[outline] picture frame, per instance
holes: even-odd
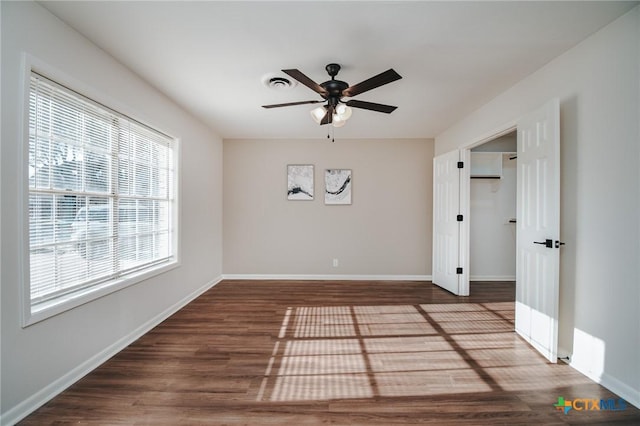
[[[352,169],[325,169],[325,205],[350,205],[352,202]]]
[[[314,165],[310,164],[292,164],[287,166],[287,200],[298,201],[312,201],[314,198]]]

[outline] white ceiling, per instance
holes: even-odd
[[[318,83],[329,79],[324,66],[335,61],[343,66],[338,78],[352,85],[393,67],[403,79],[359,95],[355,99],[399,106],[391,115],[356,109],[346,126],[336,129],[336,138],[431,138],[630,9],[639,2],[525,2],[324,1],[142,2],[46,2],[42,5],[204,122],[223,138],[326,138],[327,126],[317,126],[308,115],[314,104],[266,110],[260,105],[317,99],[321,98],[302,84],[288,90],[268,89],[261,84],[261,77],[270,73],[281,75],[280,69],[297,68]]]

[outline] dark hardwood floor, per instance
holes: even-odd
[[[571,410],[566,414],[556,408],[559,396],[570,402],[579,399],[611,401],[621,408],[619,398],[566,365],[548,363],[514,333],[514,285],[510,283],[472,283],[470,297],[458,298],[427,282],[275,281],[223,281],[22,421],[26,425],[74,423],[108,425],[124,424],[299,425],[483,424],[487,425],[548,424],[640,424],[640,411],[629,404],[624,410]]]

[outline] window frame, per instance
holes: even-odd
[[[180,258],[181,253],[180,188],[181,141],[155,125],[146,125],[147,120],[138,119],[139,114],[130,108],[63,72],[41,61],[28,53],[24,53],[22,58],[20,120],[21,118],[18,155],[18,167],[20,172],[18,197],[19,201],[18,224],[21,235],[19,239],[20,265],[22,327],[26,327],[136,284],[179,267],[181,263]],[[32,73],[36,73],[64,88],[123,118],[163,134],[173,140],[172,148],[173,154],[173,179],[172,186],[173,198],[170,202],[171,231],[170,235],[173,252],[169,259],[159,264],[151,265],[122,277],[102,282],[33,306],[31,300],[29,214],[29,198],[30,194],[28,165],[29,157],[29,129],[30,83]]]

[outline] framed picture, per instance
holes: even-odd
[[[287,200],[314,200],[314,165],[287,165]]]
[[[352,197],[352,171],[349,169],[327,169],[325,172],[325,204],[330,205],[350,205]]]

